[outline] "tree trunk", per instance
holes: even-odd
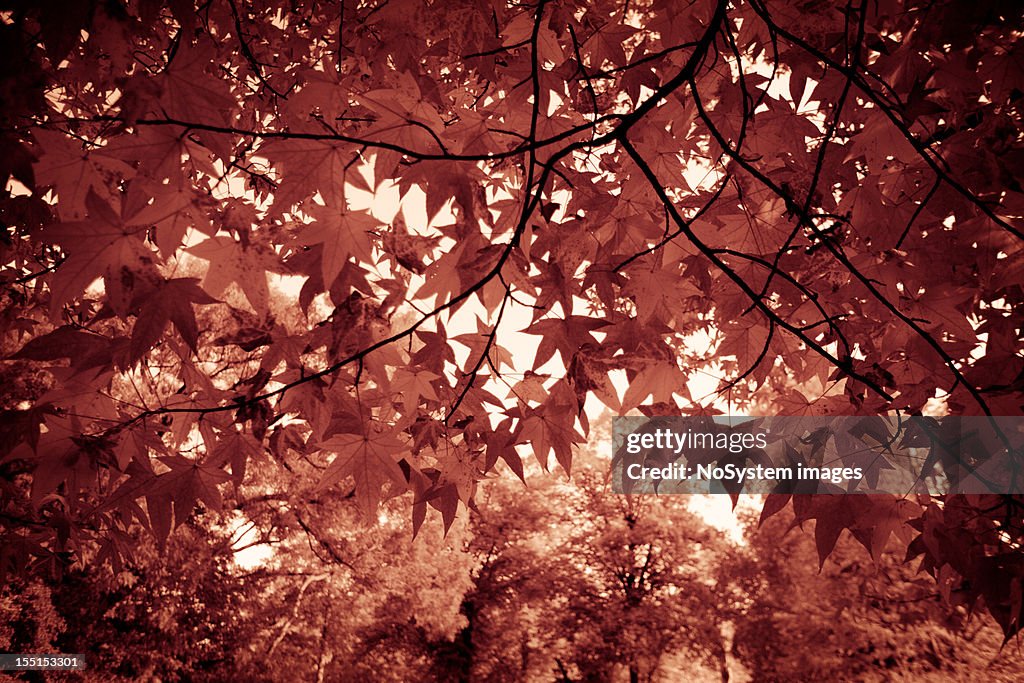
[[[465,599],[461,606],[461,611],[466,618],[467,624],[457,635],[455,641],[457,648],[457,682],[462,683],[471,683],[474,655],[473,633],[476,610],[476,606],[471,599]]]
[[[560,676],[559,683],[573,683],[573,679],[569,675],[567,668],[561,658],[556,658],[555,660]]]
[[[317,659],[316,679],[316,683],[324,683],[325,679],[326,667],[330,660],[331,654],[327,644],[328,638],[329,618],[330,607],[331,603],[329,599],[325,599],[318,660]]]

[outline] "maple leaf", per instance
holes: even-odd
[[[940,329],[962,339],[973,339],[975,334],[973,329],[962,310],[970,305],[971,293],[955,290],[950,284],[938,283],[926,292],[910,297],[909,308],[913,316],[921,320],[926,329]]]
[[[352,166],[355,156],[347,147],[339,143],[315,140],[273,140],[262,145],[261,151],[279,171],[280,175],[274,194],[274,209],[279,212],[287,211],[293,206],[305,203],[318,192],[327,207],[338,210],[346,206],[345,193],[345,184],[350,183],[361,189],[370,189],[357,167]]]
[[[120,279],[122,267],[132,271],[140,267],[140,263],[152,259],[154,254],[142,239],[142,231],[132,224],[125,223],[121,216],[103,199],[90,190],[85,199],[88,210],[88,220],[51,225],[44,230],[46,240],[62,245],[69,253],[50,281],[51,300],[50,304],[51,314],[55,316],[60,307],[83,292],[97,277],[112,276],[115,280]]]
[[[179,526],[192,516],[196,503],[200,501],[213,510],[220,510],[223,506],[223,499],[217,485],[227,481],[230,475],[218,467],[176,455],[162,456],[159,461],[170,470],[154,476],[142,475],[145,486],[146,507],[152,529],[159,543],[163,545],[173,529]]]
[[[566,473],[570,473],[572,456],[572,446],[583,439],[574,428],[575,411],[567,406],[553,408],[548,407],[543,410],[529,409],[521,427],[520,439],[530,443],[538,463],[546,470],[548,466],[549,453],[554,452],[556,460]]]
[[[416,335],[424,345],[411,357],[412,363],[421,364],[439,373],[444,372],[445,363],[455,363],[455,357],[453,349],[449,344],[446,330],[442,322],[438,322],[436,332],[417,330]]]
[[[407,486],[406,478],[398,462],[402,454],[408,447],[392,432],[367,428],[367,432],[336,434],[318,444],[318,449],[335,454],[317,485],[319,490],[324,490],[351,476],[355,483],[355,491],[361,507],[368,514],[374,512],[382,499],[382,490],[387,483],[402,490]]]
[[[472,500],[477,488],[477,482],[484,478],[479,468],[475,454],[460,448],[449,448],[441,452],[435,451],[431,453],[424,451],[423,455],[433,455],[436,460],[440,474],[437,485],[439,488],[449,484],[454,487],[461,502],[468,505]]]
[[[432,382],[441,378],[438,374],[426,370],[422,370],[415,373],[399,370],[393,379],[391,385],[392,390],[401,395],[404,408],[409,414],[413,414],[418,406],[422,397],[436,401],[439,398]]]
[[[653,263],[651,269],[643,266],[629,270],[629,283],[623,289],[623,293],[634,297],[637,310],[637,315],[641,324],[648,324],[655,316],[659,320],[667,323],[693,309],[686,303],[689,297],[702,295],[701,291],[693,284],[669,267]]]
[[[225,437],[217,440],[216,445],[208,449],[210,453],[208,464],[214,467],[221,467],[225,462],[231,465],[231,480],[237,488],[244,482],[248,462],[262,452],[259,443],[251,436],[241,431],[232,431]]]
[[[38,160],[34,165],[34,175],[39,186],[53,186],[60,200],[60,217],[67,222],[85,219],[87,212],[86,198],[90,192],[98,194],[106,191],[105,178],[108,167],[125,172],[131,167],[122,160],[109,158],[97,153],[88,153],[81,143],[59,132],[44,129],[33,132],[39,148]]]
[[[440,482],[440,472],[433,468],[428,468],[422,472],[415,470],[411,470],[411,480],[415,495],[413,506],[413,526],[414,534],[418,533],[426,515],[427,504],[441,512],[445,533],[449,531],[455,520],[460,500],[457,487],[453,482]]]
[[[45,428],[33,439],[34,443],[19,443],[10,453],[10,457],[23,459],[31,463],[31,504],[36,508],[62,491],[74,498],[80,490],[87,489],[100,470],[115,460],[112,450],[115,443],[111,439],[87,437],[81,434],[81,421],[75,416],[50,415],[45,420]]]
[[[674,362],[660,363],[649,359],[644,367],[631,381],[622,400],[621,410],[625,412],[639,405],[649,396],[654,403],[665,402],[674,403],[674,393],[684,397],[690,396],[687,387],[687,377]]]
[[[47,334],[33,338],[11,357],[12,359],[51,360],[62,358],[72,359],[74,368],[81,370],[102,367],[112,362],[110,340],[102,336],[66,325],[64,325]]]
[[[383,141],[391,142],[403,148],[423,152],[437,148],[435,130],[440,130],[444,124],[434,108],[423,101],[418,86],[409,74],[403,72],[398,76],[400,88],[375,90],[363,93],[358,96],[360,102],[376,114],[376,121],[370,128],[368,133]]]
[[[756,315],[749,315],[741,319],[723,324],[723,329],[727,330],[722,343],[717,350],[718,354],[724,356],[735,356],[740,366],[745,370],[751,366],[758,359],[767,354],[766,350],[768,343],[768,327],[759,323]]]
[[[231,283],[236,283],[244,293],[250,304],[257,313],[264,315],[269,311],[270,294],[267,279],[267,269],[278,269],[277,261],[272,254],[253,244],[246,246],[228,235],[217,235],[189,248],[188,252],[211,263],[201,284],[211,297],[220,297]]]
[[[166,180],[182,180],[182,158],[190,149],[187,140],[170,128],[153,127],[140,129],[136,135],[124,137],[116,137],[107,145],[92,152],[97,159],[104,160],[110,159],[112,163],[125,163],[125,159],[138,160],[138,166],[135,170],[137,181],[144,179],[160,182]],[[90,188],[86,186],[80,191],[85,192]],[[43,132],[52,136],[47,130]]]
[[[161,339],[168,324],[173,324],[193,352],[199,351],[197,346],[199,333],[193,308],[193,304],[212,304],[218,302],[198,286],[198,280],[190,278],[182,278],[161,282],[156,288],[147,292],[141,304],[141,310],[132,329],[130,352],[130,363],[136,362]]]
[[[563,360],[568,361],[584,344],[596,341],[591,332],[608,324],[599,320],[582,316],[573,315],[563,319],[554,318],[541,320],[531,324],[524,332],[542,337],[538,347],[533,366],[538,369],[552,357],[556,351],[561,353]]]
[[[487,203],[483,183],[488,180],[487,175],[474,167],[458,166],[444,162],[424,162],[403,173],[400,179],[399,186],[403,193],[416,186],[428,188],[425,202],[428,220],[434,220],[443,207],[451,200],[460,210],[465,225],[475,226],[478,220],[490,221],[486,211]]]
[[[303,245],[321,244],[321,272],[325,286],[330,286],[341,272],[346,263],[352,258],[357,262],[372,263],[373,242],[371,236],[382,224],[365,211],[339,211],[331,207],[316,207],[310,211],[316,219],[312,224],[302,226],[297,243]]]
[[[186,39],[181,41],[173,60],[158,80],[161,90],[158,106],[171,118],[183,121],[228,123],[237,104],[225,82],[206,73],[211,65],[216,63],[212,41],[205,38],[195,42]]]

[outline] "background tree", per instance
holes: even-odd
[[[933,581],[901,562],[905,551],[896,540],[874,561],[853,538],[843,534],[820,573],[812,535],[790,530],[790,512],[768,518],[758,529],[756,514],[746,508],[747,542],[739,546],[687,509],[688,496],[626,498],[609,490],[606,456],[582,451],[572,481],[543,475],[536,466],[527,468],[527,486],[511,476],[482,481],[478,507],[442,537],[441,525],[425,525],[414,542],[404,500],[385,502],[375,524],[363,523],[355,499],[309,500],[273,489],[281,481],[269,467],[257,477],[267,494],[248,497],[229,525],[202,509],[168,539],[163,549],[142,529],[133,540],[137,551],[114,577],[101,565],[54,580],[40,577],[9,582],[0,595],[5,649],[85,652],[92,676],[112,680],[406,680],[541,681],[802,680],[816,672],[848,680],[947,680],[983,669],[996,680],[1017,680],[1020,667],[992,619],[947,604]],[[257,561],[245,557],[251,547],[273,548]],[[296,468],[302,458],[290,452],[287,462]]]
[[[660,680],[682,675],[673,657],[704,671],[725,669],[725,644],[721,627],[727,614],[717,597],[718,568],[728,543],[687,508],[686,498],[628,499],[613,492],[606,480],[607,460],[584,450],[570,482],[531,476],[526,492],[518,481],[488,481],[479,513],[472,516],[470,549],[480,561],[462,609],[469,622],[456,641],[464,654],[467,680]]]
[[[576,527],[568,554],[572,568],[586,579],[567,593],[567,606],[562,623],[564,633],[572,634],[573,660],[583,680],[609,680],[619,668],[626,668],[631,682],[662,679],[664,659],[678,654],[721,671],[723,680],[728,680],[723,629],[727,615],[719,600],[717,569],[724,547],[717,533],[688,509],[686,498],[653,499],[612,494],[603,473],[580,477],[579,484],[583,490],[582,505],[575,511],[584,521]]]
[[[515,479],[495,480],[487,483],[481,493],[478,511],[470,520],[471,538],[467,549],[477,558],[472,587],[465,595],[461,611],[468,621],[454,642],[462,680],[487,681],[552,679],[560,665],[564,668],[569,658],[570,650],[559,620],[567,607],[566,596],[578,588],[582,577],[566,560],[564,552],[568,537],[576,523],[572,505],[578,493],[570,483],[553,477],[532,476],[526,484]]]
[[[160,547],[200,509],[229,508],[261,462],[289,448],[308,460],[324,496],[351,496],[371,519],[382,501],[407,493],[416,530],[432,506],[450,527],[459,509],[473,505],[478,479],[502,460],[518,473],[523,453],[570,468],[574,448],[587,434],[586,401],[597,399],[618,412],[706,413],[716,396],[689,396],[687,379],[712,365],[727,373],[715,391],[737,402],[767,399],[778,414],[882,414],[934,407],[965,415],[1020,414],[1021,373],[1021,7],[1013,1],[795,3],[791,0],[495,3],[491,2],[81,2],[68,7],[10,0],[0,5],[3,257],[3,340],[12,386],[1,421],[0,558],[5,572],[67,571],[125,557],[134,528],[147,527]],[[1021,627],[1021,501],[1019,496],[919,500],[896,520],[914,530],[912,553],[970,604],[983,602],[1009,637]],[[825,497],[800,503],[797,520],[829,519],[829,536],[890,532],[892,498],[841,509]],[[537,347],[514,353],[523,332]]]
[[[952,585],[940,586],[905,563],[902,545],[895,542],[875,559],[850,536],[844,536],[819,570],[813,540],[793,527],[792,515],[779,515],[758,526],[755,515],[747,516],[747,545],[736,549],[732,564],[721,572],[744,602],[736,614],[732,651],[754,680],[795,680],[842,671],[845,678],[860,680],[946,681],[965,672],[983,670],[991,680],[1008,681],[1020,679],[1020,662],[1016,656],[1001,656],[1002,633],[988,614],[970,613],[961,605],[951,605],[943,590],[956,590]]]

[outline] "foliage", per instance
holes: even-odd
[[[566,591],[568,606],[563,632],[573,634],[574,658],[582,680],[608,680],[618,664],[627,666],[631,681],[653,680],[667,655],[684,651],[689,659],[726,672],[723,631],[726,615],[719,599],[717,568],[724,545],[719,535],[687,509],[687,500],[676,498],[657,500],[612,495],[609,484],[598,485],[593,472],[589,481],[581,476],[585,514],[576,513],[583,519],[570,540],[569,559],[575,571],[590,575],[585,584]]]
[[[139,534],[133,563],[112,579],[100,570],[10,584],[0,596],[7,648],[85,652],[92,676],[112,680],[232,680],[489,681],[724,680],[749,674],[756,680],[804,680],[815,672],[844,680],[944,680],[985,667],[992,680],[1018,680],[1021,668],[1012,653],[999,653],[1002,634],[991,619],[946,605],[934,583],[903,564],[892,546],[875,563],[852,538],[841,538],[819,574],[812,535],[789,531],[791,514],[776,515],[758,529],[755,514],[747,510],[747,544],[734,545],[687,510],[684,496],[628,498],[613,493],[603,478],[607,461],[582,455],[572,482],[530,473],[528,486],[499,476],[481,485],[480,505],[467,524],[455,523],[445,542],[437,525],[428,525],[410,546],[411,523],[400,500],[385,504],[386,522],[361,527],[353,500],[292,505],[276,495],[246,503],[257,525],[272,534],[247,539],[248,523],[237,530],[200,524],[211,516],[198,516],[170,537],[163,552],[146,533]],[[238,564],[248,545],[271,542],[275,552],[252,569]],[[302,507],[302,521],[268,517],[290,507]]]
[[[456,643],[462,646],[465,680],[493,681],[522,680],[599,681],[608,680],[669,680],[667,660],[676,655],[715,671],[724,667],[724,640],[721,628],[727,615],[715,589],[726,543],[687,508],[686,498],[628,499],[612,492],[605,478],[606,461],[590,456],[567,483],[530,479],[530,490],[523,492],[512,483],[490,482],[486,489],[486,507],[473,516],[471,550],[480,559],[472,590],[467,594],[463,609],[469,621]]]
[[[743,606],[736,612],[732,651],[755,680],[800,680],[842,672],[844,680],[886,680],[941,681],[956,677],[962,672],[985,670],[989,680],[1012,681],[1021,678],[1020,661],[1011,653],[1000,654],[1002,635],[994,621],[984,613],[970,614],[961,606],[949,606],[934,583],[903,562],[900,544],[893,544],[875,560],[850,537],[842,540],[818,572],[812,538],[795,531],[788,515],[779,515],[758,528],[755,519],[748,519],[747,546],[737,549],[732,562],[721,572],[735,588]]]
[[[474,505],[479,480],[501,462],[521,474],[523,453],[570,470],[574,448],[589,431],[584,404],[595,398],[619,413],[709,413],[718,395],[785,414],[883,414],[939,407],[958,414],[1020,414],[1024,359],[1020,356],[1021,260],[1021,7],[1015,2],[886,0],[843,4],[777,0],[539,3],[388,1],[317,3],[237,0],[40,3],[8,0],[0,5],[0,148],[5,236],[0,266],[6,387],[0,429],[0,567],[18,573],[123,565],[141,525],[161,547],[200,510],[218,510],[244,499],[260,471],[298,458],[294,500],[351,497],[371,520],[383,501],[403,495],[417,531],[431,508],[451,527],[459,509]],[[970,607],[981,600],[1009,637],[1021,627],[1024,569],[1018,496],[915,500],[907,508],[883,497],[856,504],[821,498],[794,502],[797,520],[817,519],[825,555],[846,528],[861,540],[907,527],[912,550],[951,596]],[[713,395],[691,397],[686,380],[704,370],[723,374]],[[521,332],[537,351],[511,353]]]
[[[245,549],[244,530],[203,526],[194,519],[179,529],[160,550],[149,534],[139,533],[131,563],[113,578],[100,567],[66,573],[57,581],[41,577],[11,583],[0,595],[4,626],[0,642],[5,650],[17,652],[73,652],[85,655],[89,673],[69,680],[110,680],[215,681],[226,680],[281,681],[300,679],[351,680],[410,680],[445,679],[442,654],[464,622],[458,610],[468,586],[473,557],[461,550],[462,525],[455,527],[444,541],[439,528],[426,529],[423,538],[409,546],[410,522],[400,519],[372,528],[361,527],[352,501],[303,519],[308,531],[275,529],[283,537],[271,558],[248,570],[235,561]]]
[[[179,680],[216,681],[234,673],[237,644],[248,641],[261,624],[248,615],[248,603],[256,582],[235,572],[228,538],[204,526],[190,522],[159,552],[152,540],[140,534],[134,562],[111,581],[100,568],[68,573],[53,588],[52,601],[63,621],[63,632],[53,651],[84,653],[89,671],[102,672],[112,680]]]

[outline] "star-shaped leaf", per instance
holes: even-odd
[[[191,278],[183,278],[165,281],[146,294],[132,332],[130,348],[130,363],[138,360],[161,339],[168,324],[172,323],[192,350],[197,352],[198,329],[192,304],[212,304],[218,302],[197,285],[198,280]]]
[[[220,297],[230,284],[237,283],[256,312],[264,316],[269,311],[269,287],[267,281],[267,269],[277,270],[278,266],[274,256],[255,245],[244,246],[229,235],[217,235],[187,250],[192,254],[211,263],[203,281],[203,287],[212,297]]]
[[[369,427],[361,434],[349,433],[337,434],[320,443],[318,449],[336,454],[317,485],[318,490],[324,490],[350,476],[354,479],[356,496],[363,510],[369,513],[375,510],[382,499],[382,488],[389,483],[404,490],[407,483],[398,461],[408,447],[392,433],[387,431],[378,432]]]
[[[324,286],[329,288],[350,258],[367,263],[373,263],[372,253],[373,245],[371,234],[382,224],[370,214],[362,211],[339,211],[331,207],[318,207],[312,212],[316,219],[312,224],[302,226],[298,242],[302,245],[322,244],[321,259],[321,270]]]

